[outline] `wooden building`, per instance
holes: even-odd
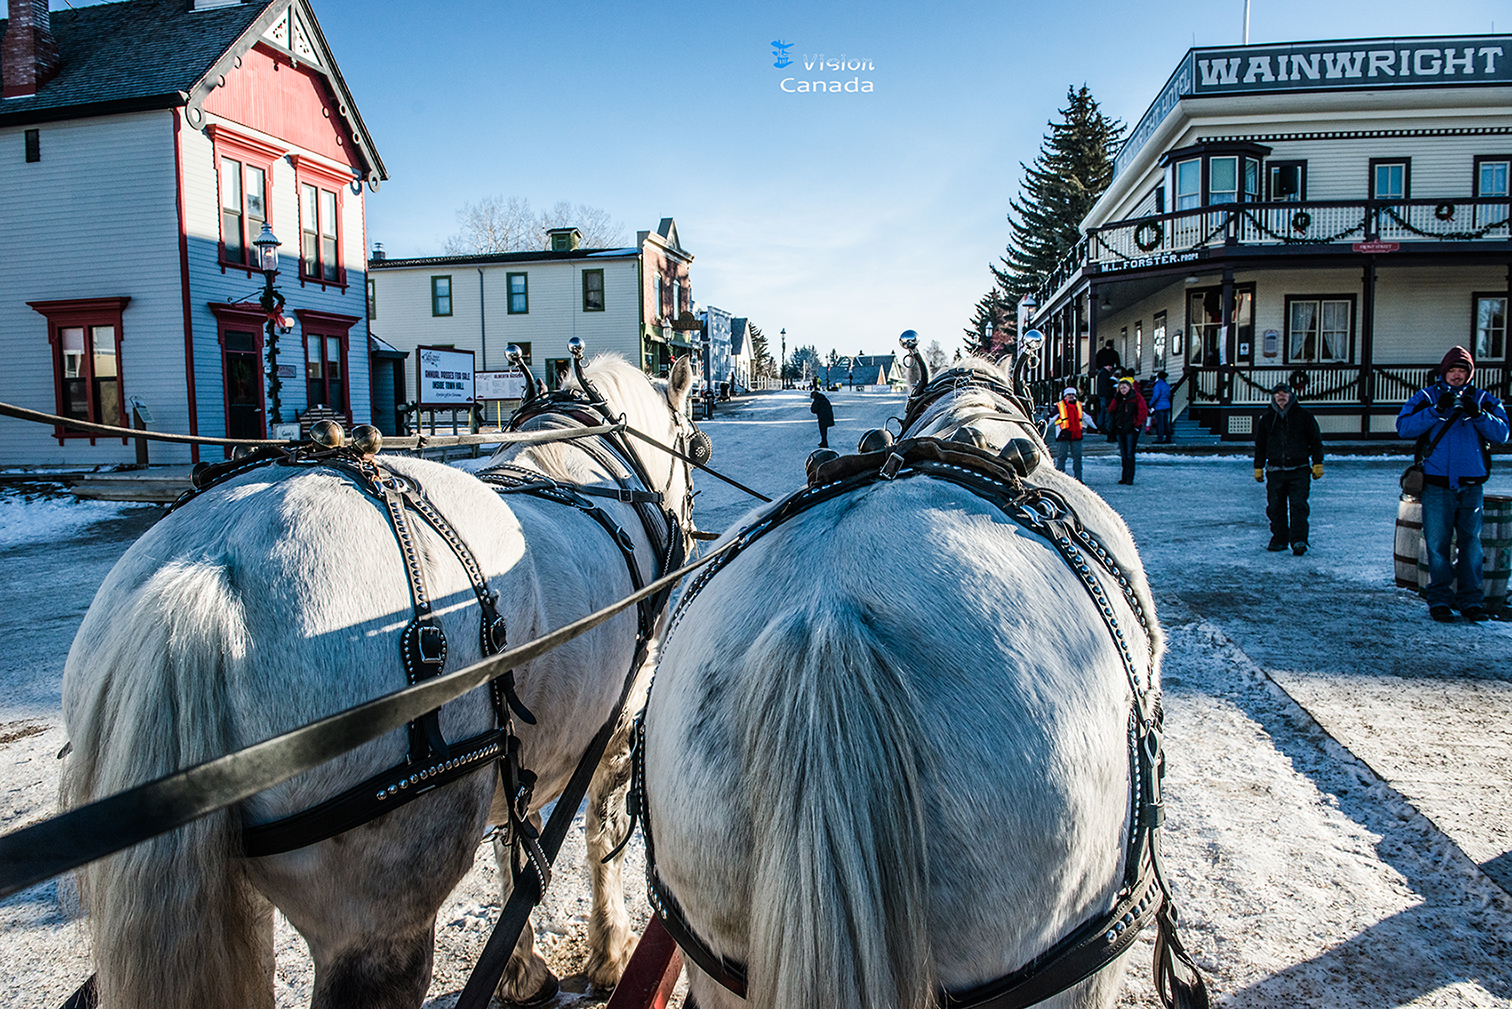
[[[1084,239],[1036,296],[1033,323],[1048,336],[1036,378],[1050,391],[1090,369],[1091,356],[1110,338],[1125,365],[1144,377],[1165,369],[1176,389],[1175,406],[1226,439],[1248,440],[1252,417],[1278,381],[1289,381],[1331,438],[1394,438],[1394,419],[1405,399],[1424,384],[1449,346],[1466,345],[1477,358],[1477,383],[1508,396],[1507,310],[1512,277],[1509,177],[1512,160],[1512,35],[1314,42],[1189,50],[1117,154],[1113,182],[1083,223]]]
[[[0,258],[0,401],[83,420],[127,426],[140,417],[153,429],[212,436],[261,437],[271,433],[274,392],[285,423],[312,405],[324,405],[353,424],[369,421],[369,348],[365,324],[364,183],[376,188],[385,172],[307,0],[132,0],[49,13],[46,0],[9,0],[8,19],[0,24],[0,153]],[[104,464],[133,461],[135,447],[124,441],[0,419],[0,460],[7,464]],[[266,222],[283,244],[277,286],[287,299],[272,375],[266,343],[267,316],[257,304],[265,284],[252,244]],[[154,463],[198,459],[199,450],[160,444],[151,450]]]

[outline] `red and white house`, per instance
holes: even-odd
[[[131,426],[135,405],[153,429],[211,436],[262,437],[271,433],[274,389],[284,423],[317,404],[356,424],[370,421],[363,185],[375,188],[387,177],[307,0],[135,0],[49,13],[46,0],[9,0],[8,20],[0,23],[0,233],[8,237],[0,249],[0,401],[93,422]],[[136,458],[128,442],[0,418],[0,465],[108,464]],[[266,315],[258,303],[265,284],[252,243],[266,222],[282,243],[277,287],[286,298],[274,380],[269,374]],[[164,445],[153,448],[154,463],[221,457],[220,451]]]

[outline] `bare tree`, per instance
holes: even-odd
[[[924,348],[923,355],[926,362],[932,370],[938,370],[944,367],[948,359],[946,354],[937,340],[931,340],[929,344]]]
[[[541,232],[541,248],[545,248],[545,233],[547,229],[555,228],[576,227],[582,235],[582,246],[589,248],[619,248],[627,245],[628,241],[624,223],[613,220],[607,211],[584,204],[573,205],[566,201],[559,201],[549,210],[541,212],[538,219]]]
[[[465,203],[456,214],[462,230],[445,241],[444,249],[447,254],[460,255],[523,251],[541,247],[541,230],[527,200],[517,197],[490,196],[473,203]]]
[[[613,221],[606,210],[559,200],[551,209],[537,213],[532,210],[528,200],[518,197],[489,196],[474,203],[465,203],[456,214],[462,230],[445,240],[444,251],[451,255],[463,255],[542,250],[547,247],[547,229],[561,227],[576,227],[582,235],[582,244],[589,248],[614,248],[626,245],[624,223]]]

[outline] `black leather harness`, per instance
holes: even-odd
[[[938,1001],[945,1009],[1022,1009],[1062,992],[1107,966],[1127,950],[1139,932],[1152,921],[1158,925],[1155,971],[1157,987],[1165,1006],[1206,1007],[1205,984],[1177,937],[1176,914],[1159,855],[1159,835],[1164,813],[1160,788],[1164,769],[1160,699],[1133,654],[1103,579],[1112,578],[1141,626],[1153,659],[1154,634],[1134,587],[1102,543],[1085,529],[1070,503],[1053,491],[1029,486],[1007,462],[991,453],[959,442],[908,438],[881,451],[838,458],[815,467],[808,486],[784,499],[738,535],[736,544],[700,572],[684,592],[666,634],[670,640],[689,604],[718,572],[746,547],[786,521],[826,501],[880,481],[916,478],[938,479],[970,491],[1049,544],[1063,558],[1096,605],[1119,652],[1132,694],[1128,732],[1132,813],[1123,883],[1112,910],[1093,916],[1043,953],[1008,975],[967,990],[939,992]],[[746,966],[716,954],[691,928],[680,906],[656,870],[649,803],[644,776],[644,718],[635,724],[631,810],[641,821],[645,838],[650,902],[679,946],[704,972],[740,997],[746,997]],[[1176,969],[1177,962],[1193,980],[1187,981]],[[923,408],[907,411],[915,421]]]

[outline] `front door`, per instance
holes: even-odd
[[[226,406],[226,437],[258,439],[265,437],[263,409],[261,358],[258,338],[255,332],[228,330],[223,334],[223,364]]]

